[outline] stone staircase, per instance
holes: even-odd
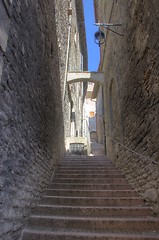
[[[52,181],[45,192],[42,198],[31,217],[24,231],[23,230],[22,240],[116,240],[114,239],[123,240],[154,240],[159,239],[159,218],[154,218],[150,207],[144,205],[144,202],[128,184],[122,175],[110,161],[103,156],[90,157],[86,156],[67,156],[61,163],[55,173]]]

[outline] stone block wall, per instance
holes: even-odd
[[[101,59],[100,70],[104,71],[106,80],[105,87],[106,102],[105,103],[105,111],[107,142],[107,148],[108,156],[113,159],[117,166],[119,166],[132,186],[153,206],[155,212],[159,212],[159,69],[159,50],[159,28],[158,30],[159,23],[158,12],[159,14],[159,2],[146,0],[144,1],[118,0],[116,1],[109,1],[105,4],[100,1],[101,5],[96,1],[98,6],[96,15],[99,21],[114,23],[122,23],[121,27],[112,28],[116,31],[125,35],[122,37],[109,31],[104,30],[106,34],[106,44],[101,46]],[[105,7],[103,15],[99,9]]]
[[[55,18],[55,2],[51,0],[44,1],[38,0],[14,0],[12,4],[12,14],[10,20],[10,29],[5,53],[3,53],[3,69],[0,86],[0,162],[1,160],[0,170],[0,239],[7,240],[18,239],[22,227],[26,220],[31,208],[40,195],[41,192],[46,185],[59,161],[63,154],[64,145],[63,122],[63,117],[61,99],[60,72],[59,63]]]
[[[76,72],[87,70],[87,52],[86,41],[85,30],[84,21],[83,4],[81,0],[77,1],[72,1],[71,5],[72,7],[72,12],[71,33],[70,45],[69,64],[69,71],[78,71]],[[84,83],[79,83],[81,82],[77,83],[74,83],[69,85],[72,101],[72,110],[75,114],[75,118],[71,120],[73,120],[75,128],[75,136],[79,136],[79,137],[83,136],[83,107],[84,97],[86,93],[87,85]]]
[[[69,64],[69,61],[67,61],[67,50],[68,52],[70,47],[69,32],[69,27],[71,14],[69,18],[69,8],[71,8],[70,0],[56,0],[55,9],[56,30],[57,37],[58,43],[59,60],[60,76],[61,93],[63,106],[62,106],[64,114],[64,120],[63,125],[64,133],[65,137],[70,136],[70,121],[71,103],[68,91],[67,84],[67,72]]]
[[[71,115],[72,111],[75,112],[76,117],[77,121],[75,125],[76,130],[80,133],[79,135],[81,136],[81,130],[82,114],[81,114],[83,106],[83,97],[86,92],[87,87],[82,83],[77,83],[71,84],[68,88],[67,81],[67,71],[82,71],[81,66],[81,57],[83,54],[84,64],[85,71],[87,68],[87,52],[85,40],[85,32],[83,14],[82,2],[83,1],[79,0],[78,3],[74,0],[58,0],[55,7],[56,9],[55,13],[56,19],[57,33],[59,54],[60,68],[61,90],[62,97],[64,101],[63,100],[64,123],[64,129],[65,137],[70,137],[71,131]],[[81,12],[79,14],[78,11],[80,8]],[[82,26],[80,25],[83,20]],[[83,36],[80,36],[82,32]],[[86,48],[83,50],[83,46]]]
[[[98,143],[102,144],[104,147],[105,143],[105,139],[104,124],[104,107],[103,94],[103,90],[101,85],[100,88],[99,88],[97,97],[96,102],[96,121],[97,129]]]
[[[4,55],[6,50],[8,37],[10,26],[10,18],[12,10],[12,0],[7,1],[3,1],[1,0],[0,3],[0,80],[2,75],[3,61]]]

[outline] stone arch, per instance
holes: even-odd
[[[79,82],[91,82],[96,83],[102,85],[104,85],[104,74],[100,72],[69,72],[67,76],[67,83],[69,84]]]

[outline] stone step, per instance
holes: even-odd
[[[107,161],[111,162],[111,160],[107,158],[105,157],[107,156],[93,156],[89,157],[89,156],[82,157],[78,157],[74,156],[76,157],[66,157],[60,162],[71,161],[75,162],[84,161],[88,162],[99,161]]]
[[[84,197],[74,197],[56,196],[43,196],[40,202],[40,204],[45,204],[67,205],[78,206],[76,205],[85,206],[142,206],[144,203],[142,199],[138,197],[99,197],[88,197],[90,198]]]
[[[105,159],[96,157],[92,158],[85,157],[78,157],[74,156],[73,158],[69,157],[63,161],[54,175],[52,182],[48,185],[48,189],[43,192],[43,196],[30,219],[27,228],[23,232],[23,236],[22,240],[107,240],[154,240],[159,239],[159,219],[152,217],[151,207],[144,206],[144,201],[139,197],[137,197],[137,193],[131,189],[124,178],[109,160],[102,160]]]
[[[92,156],[82,155],[67,155],[62,159],[70,159],[68,158],[75,160],[85,159],[88,160],[93,159],[91,160],[96,159],[108,159],[109,161],[109,158],[105,155]]]
[[[137,197],[137,195],[136,191],[132,190],[86,190],[68,189],[46,189],[45,194],[45,195],[52,196],[61,196],[84,197]]]
[[[75,189],[92,190],[129,190],[133,189],[129,186],[131,185],[125,184],[101,184],[103,183],[99,184],[93,183],[87,184],[71,183],[67,183],[63,182],[65,183],[52,183],[48,185],[48,188],[53,189],[59,189],[57,188],[62,189],[60,188],[65,189]]]
[[[101,157],[97,156],[93,156],[89,157],[87,156],[79,158],[75,156],[76,157],[70,157],[70,158],[68,157],[64,157],[62,161],[61,159],[61,162],[68,161],[74,161],[72,162],[81,161],[88,161],[86,162],[91,161],[112,161],[110,159],[106,158],[106,156]]]
[[[59,166],[66,167],[73,167],[71,166],[76,167],[115,167],[113,163],[109,162],[101,163],[94,163],[96,162],[92,163],[81,163],[79,162],[75,163],[71,163],[67,162],[69,163],[60,163]]]
[[[110,161],[111,163],[111,160],[105,156],[102,157],[101,155],[101,157],[97,156],[93,156],[89,158],[87,158],[89,156],[86,156],[86,158],[76,159],[76,158],[69,159],[65,159],[65,158],[61,161],[65,161],[69,160],[72,161],[70,160],[77,161]]]
[[[72,159],[65,159],[61,161],[60,162],[60,163],[71,162],[76,163],[80,162],[91,163],[96,163],[104,162],[108,163],[106,162],[111,163],[112,163],[112,161],[108,159],[104,158],[98,159],[100,158],[92,158],[94,159],[91,158],[89,159],[80,159],[76,160]]]
[[[60,163],[59,168],[65,168],[76,169],[74,168],[81,169],[95,169],[93,170],[100,169],[118,169],[112,164],[105,164],[101,163],[103,164],[84,164],[86,165],[80,164],[61,164]]]
[[[116,174],[112,174],[100,173],[96,174],[98,173],[93,174],[95,173],[88,173],[84,174],[86,173],[81,174],[77,173],[73,174],[75,173],[66,174],[62,173],[64,174],[55,173],[54,178],[87,178],[85,179],[90,178],[123,178],[123,175],[118,173]]]
[[[94,174],[120,174],[122,173],[118,170],[106,170],[102,168],[103,169],[97,170],[97,169],[95,170],[91,170],[87,169],[89,170],[84,169],[80,170],[76,170],[72,169],[73,170],[61,169],[63,170],[58,169],[56,170],[56,174],[69,174],[67,175],[72,174],[91,174],[89,173]]]
[[[159,240],[159,238],[157,235],[157,233],[150,232],[136,233],[126,233],[124,234],[120,232],[116,233],[112,232],[98,233],[93,232],[89,233],[85,232],[77,232],[67,231],[62,229],[58,231],[44,230],[38,230],[26,229],[23,233],[23,240]]]
[[[101,183],[114,184],[118,184],[118,183],[122,184],[126,184],[127,182],[123,177],[121,178],[105,178],[107,177],[103,178],[57,178],[55,177],[52,182],[55,183]]]
[[[65,170],[72,170],[70,171],[75,170],[86,170],[93,171],[94,169],[94,171],[98,170],[96,171],[105,170],[110,170],[108,171],[113,170],[117,170],[117,168],[113,166],[102,166],[104,165],[98,166],[91,166],[93,165],[89,166],[85,166],[79,165],[81,166],[76,166],[72,165],[68,166],[64,165],[66,166],[60,166],[59,165],[58,170],[62,171]]]
[[[141,207],[135,207],[137,206],[131,207],[104,207],[98,206],[100,207],[94,206],[86,206],[88,207],[82,206],[76,206],[50,205],[46,205],[42,204],[44,205],[38,205],[35,210],[33,214],[51,215],[56,216],[64,216],[93,217],[127,217],[141,217],[152,216],[152,211],[150,207],[145,207],[147,206]]]
[[[28,226],[41,228],[52,228],[75,229],[81,231],[89,230],[102,232],[103,231],[122,231],[120,232],[127,231],[158,231],[159,229],[159,218],[155,219],[155,218],[146,217],[142,218],[110,218],[92,218],[86,217],[88,218],[80,217],[74,217],[52,216],[42,216],[32,215],[29,221]]]
[[[92,160],[86,161],[82,160],[78,161],[70,160],[64,160],[66,161],[62,161],[58,164],[63,165],[68,165],[66,164],[74,165],[78,164],[79,165],[83,165],[81,164],[88,165],[102,165],[100,164],[106,165],[104,164],[108,165],[106,164],[110,165],[108,164],[114,165],[114,163],[110,161],[106,160],[104,160],[100,161],[102,160],[98,161]]]

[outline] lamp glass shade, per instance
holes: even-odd
[[[105,41],[105,36],[104,31],[103,33],[100,29],[96,32],[95,33],[94,37],[95,39],[95,43],[99,45],[100,48],[100,45],[104,43]]]
[[[103,41],[105,39],[105,35],[104,32],[101,31],[101,30],[97,30],[99,31],[95,32],[95,39],[99,41]]]

